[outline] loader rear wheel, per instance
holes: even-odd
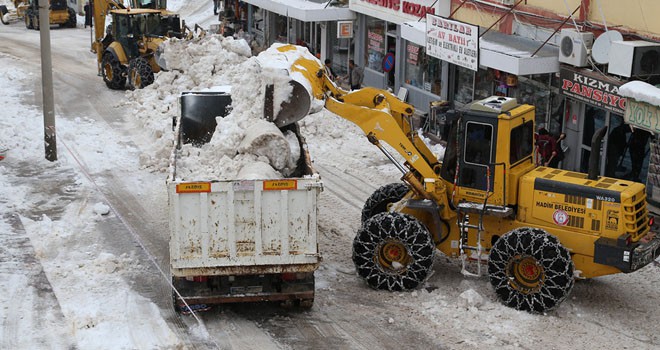
[[[527,311],[534,313],[544,313],[557,307],[569,295],[574,283],[574,265],[568,250],[562,246],[558,239],[541,229],[530,228],[526,227],[512,230],[497,240],[490,252],[488,267],[491,282],[499,299],[503,304],[518,310]]]
[[[130,61],[128,70],[129,80],[129,86],[132,90],[136,89],[140,89],[145,87],[153,83],[154,79],[154,75],[153,70],[148,61],[142,57],[138,57]]]
[[[125,88],[126,82],[126,77],[122,74],[123,68],[121,64],[117,58],[112,54],[112,53],[108,52],[103,55],[102,62],[102,71],[103,79],[106,84],[110,89],[114,89],[116,90]]]
[[[396,183],[391,183],[380,187],[367,199],[363,207],[361,215],[361,222],[363,223],[370,218],[378,213],[387,212],[390,205],[401,200],[409,190],[408,186],[403,183],[400,182]]]
[[[427,278],[431,269],[435,252],[435,248],[428,230],[415,218],[409,215],[395,212],[393,213],[379,213],[367,220],[358,231],[353,243],[353,253],[352,258],[358,273],[373,288],[394,291],[398,291],[414,289]]]

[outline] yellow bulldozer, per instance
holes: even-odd
[[[38,0],[11,0],[15,8],[10,10],[6,5],[0,5],[0,19],[3,24],[7,25],[18,20],[24,20],[27,29],[39,29],[39,15]],[[60,27],[73,28],[77,27],[77,19],[75,9],[68,7],[66,0],[49,0],[49,23],[52,25],[59,25]]]
[[[69,7],[66,0],[49,0],[49,21],[50,25],[59,25],[60,27],[75,28],[77,25],[77,18],[75,10]],[[24,17],[25,24],[27,29],[32,29],[39,30],[39,0],[27,0],[27,8]]]
[[[403,174],[401,182],[384,185],[368,198],[361,213],[362,224],[353,241],[352,259],[358,274],[373,288],[394,291],[414,289],[424,283],[430,274],[436,250],[462,261],[462,273],[476,275],[487,274],[499,300],[507,306],[535,313],[543,313],[554,309],[568,296],[576,280],[613,274],[634,272],[651,263],[660,255],[660,229],[648,211],[644,184],[600,176],[594,171],[587,174],[539,166],[534,163],[535,141],[535,107],[504,97],[493,97],[474,102],[462,110],[448,110],[446,115],[451,128],[444,159],[440,161],[429,149],[412,126],[413,107],[388,91],[367,87],[349,92],[337,87],[328,77],[321,62],[303,48],[291,45],[275,45],[267,50],[269,59],[261,61],[262,68],[287,73],[307,94],[298,94],[294,100],[310,99],[322,101],[326,109],[358,125],[371,143],[381,150]],[[281,126],[295,122],[309,113],[310,103],[305,102],[299,110],[293,103]],[[593,140],[592,149],[599,149],[605,131],[601,130]]]
[[[171,37],[181,38],[183,34],[182,25],[179,15],[160,7],[164,5],[164,1],[155,4],[153,8],[130,8],[111,0],[98,0],[93,3],[94,33],[94,40],[92,44],[92,51],[96,53],[99,73],[108,87],[112,89],[123,89],[127,86],[131,89],[140,89],[154,82],[154,73],[160,72],[161,68],[158,63],[159,47],[166,40]],[[105,22],[107,15],[111,16],[111,23],[106,29]],[[135,2],[139,6],[148,6],[153,2]]]

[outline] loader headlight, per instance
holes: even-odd
[[[163,44],[162,44],[157,47],[154,57],[156,62],[159,65],[163,71],[167,71],[167,64],[164,55],[164,51]]]

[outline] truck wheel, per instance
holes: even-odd
[[[364,222],[376,214],[386,212],[391,204],[395,203],[401,200],[409,190],[408,186],[403,183],[399,182],[397,183],[390,183],[379,188],[368,198],[363,207],[361,217],[361,221],[364,225]]]
[[[569,295],[574,283],[574,265],[568,250],[562,246],[558,239],[541,229],[525,227],[512,230],[497,240],[489,255],[488,269],[490,277],[490,282],[493,286],[499,299],[503,304],[516,309],[536,313],[544,313],[557,307]]]
[[[122,68],[121,64],[115,56],[111,52],[107,52],[103,55],[102,62],[102,71],[103,79],[106,84],[110,89],[114,89],[116,90],[125,88],[126,82],[126,77],[122,73]]]
[[[129,74],[129,88],[133,90],[143,88],[153,83],[154,77],[153,69],[145,58],[139,57],[130,61],[128,70]]]
[[[76,28],[77,26],[77,16],[75,10],[69,7],[68,10],[69,17],[67,21],[66,26],[70,28]]]
[[[435,248],[428,230],[415,218],[408,214],[396,213],[379,213],[367,220],[358,231],[353,243],[353,253],[352,258],[358,273],[373,288],[394,291],[414,289],[427,278],[431,269],[435,252]]]

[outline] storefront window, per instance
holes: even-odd
[[[368,58],[367,67],[374,70],[382,73],[383,71],[382,62],[386,51],[385,44],[385,36],[386,22],[372,17],[367,17],[367,52]]]
[[[518,77],[517,86],[512,95],[510,96],[517,98],[518,103],[532,105],[536,107],[535,116],[535,121],[538,126],[547,122],[548,114],[550,105],[551,89],[549,85],[550,83],[550,74],[543,74],[541,75],[534,75],[522,77],[523,76]],[[555,103],[560,102],[559,100],[555,100]]]
[[[406,41],[406,51],[405,56],[404,75],[405,83],[432,93],[436,95],[440,95],[442,86],[441,76],[442,72],[442,63],[439,59],[425,55],[425,47]]]
[[[462,104],[467,104],[472,102],[473,98],[474,71],[459,66],[455,66],[455,77],[454,81],[455,85],[454,90],[454,100]]]
[[[345,76],[348,72],[348,55],[353,46],[352,39],[340,39],[335,35],[329,35],[328,38],[330,49],[330,51],[327,56],[332,60],[332,68],[334,73],[338,76]],[[327,23],[329,27],[328,33],[337,33],[337,21],[331,21]]]
[[[475,83],[474,100],[479,100],[487,98],[493,95],[493,83],[494,77],[493,70],[489,69],[479,69],[476,73],[475,79]]]

